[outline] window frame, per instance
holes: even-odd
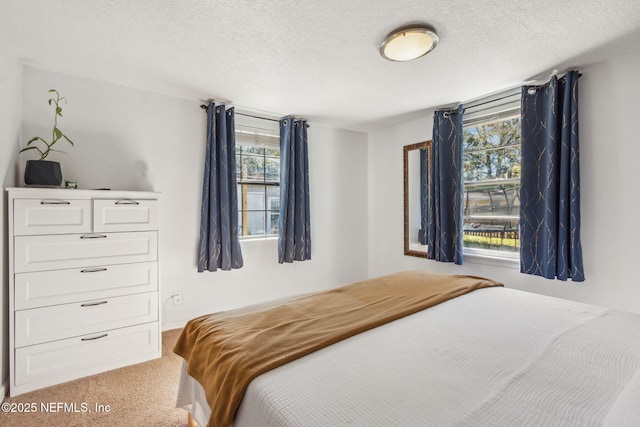
[[[469,102],[465,108],[465,113],[463,117],[463,136],[465,129],[494,122],[508,120],[514,118],[520,118],[520,88],[505,91],[481,98],[475,101]],[[517,268],[520,260],[520,251],[503,251],[495,249],[488,249],[467,247],[463,244],[463,256],[470,258],[473,261],[504,267]],[[519,214],[518,214],[518,229],[520,221]],[[463,199],[463,210],[466,202]],[[463,195],[465,186],[463,179]],[[463,149],[463,156],[467,152]],[[465,233],[463,228],[463,242]],[[500,149],[508,147],[500,147]]]
[[[277,120],[246,115],[239,116],[235,128],[236,141],[236,171],[242,171],[243,166],[242,160],[245,155],[262,159],[262,179],[243,179],[241,174],[236,173],[236,180],[238,196],[238,236],[241,241],[270,240],[277,239],[278,235],[280,207],[279,203],[280,195],[280,163],[281,159],[280,146],[279,124]],[[243,192],[250,186],[263,187],[264,209],[243,209],[244,205]],[[244,235],[245,229],[243,220],[244,214],[251,212],[262,212],[264,216],[264,233],[260,234]],[[267,179],[267,159],[276,159],[278,165],[276,179]],[[269,209],[269,198],[275,196],[270,194],[269,188],[277,188],[278,202],[276,209]],[[262,149],[262,153],[245,153],[242,147],[250,147]],[[274,212],[278,218],[275,227],[267,227],[273,219]],[[277,155],[268,154],[267,150],[277,150]],[[266,231],[275,229],[276,233],[269,233]]]

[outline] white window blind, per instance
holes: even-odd
[[[238,114],[236,114],[236,145],[250,146],[264,148],[279,148],[280,143],[279,122]]]
[[[502,120],[520,115],[521,95],[520,87],[506,91],[503,91],[465,104],[464,109],[463,126],[471,126],[480,123],[486,123],[494,121]]]

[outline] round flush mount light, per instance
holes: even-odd
[[[381,44],[379,51],[383,58],[393,61],[401,62],[410,61],[422,57],[431,51],[437,46],[438,40],[437,34],[431,29],[424,27],[413,26],[395,30]]]

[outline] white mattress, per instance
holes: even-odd
[[[504,288],[489,288],[475,291],[415,314],[350,338],[263,374],[251,382],[236,416],[234,427],[260,426],[448,426],[640,426],[640,315],[633,314]],[[201,426],[207,425],[209,410],[200,385],[183,370],[177,406],[189,410]]]

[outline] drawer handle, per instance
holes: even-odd
[[[61,201],[63,200],[57,201],[52,200],[50,201],[41,201],[40,204],[43,205],[69,205],[72,204],[68,201]]]
[[[134,200],[119,200],[114,203],[117,205],[139,205],[140,203]]]
[[[84,269],[79,272],[83,273],[90,273],[107,271],[107,268],[94,268],[92,269]]]
[[[79,238],[84,239],[92,239],[103,238],[107,238],[107,235],[84,235]]]
[[[89,307],[101,305],[109,303],[108,302],[106,299],[105,301],[101,301],[92,303],[85,303],[81,304],[81,307]]]
[[[98,336],[87,338],[82,338],[81,341],[91,341],[107,337],[108,335],[108,333],[106,333]]]

